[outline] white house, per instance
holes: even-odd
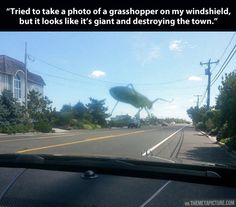
[[[4,89],[6,89],[12,91],[14,98],[18,99],[21,103],[25,101],[25,64],[15,59],[5,55],[0,55],[0,95]],[[35,90],[42,94],[43,94],[43,87],[46,85],[42,77],[27,70],[27,82],[28,84],[27,91]]]

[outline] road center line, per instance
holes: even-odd
[[[158,147],[162,144],[168,140],[173,136],[183,129],[184,127],[185,129],[185,126],[175,132],[173,133],[169,136],[154,146],[146,151],[146,152],[143,153],[142,156],[147,156],[149,154]]]
[[[42,147],[34,148],[23,150],[17,151],[17,153],[22,153],[36,151],[44,149],[60,147],[76,144],[88,142],[101,140],[108,139],[116,137],[119,137],[133,134],[142,133],[146,131],[133,131],[135,132],[123,133],[124,134],[111,135],[99,137],[95,137],[89,138],[85,140],[83,140],[71,142],[64,143],[60,144],[50,145]]]

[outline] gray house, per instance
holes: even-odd
[[[16,98],[21,103],[25,101],[25,64],[15,59],[5,55],[0,55],[0,95],[4,89],[6,89],[12,91],[14,98]],[[46,85],[42,77],[36,74],[32,73],[27,70],[27,85],[28,83],[27,91],[35,90],[42,94],[43,94],[43,87]]]

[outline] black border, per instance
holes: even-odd
[[[115,1],[79,1],[81,0],[73,1],[69,0],[60,1],[50,0],[46,1],[40,0],[35,1],[23,0],[14,2],[10,0],[6,0],[0,8],[0,31],[236,31],[236,17],[235,13],[234,0],[194,0],[188,1],[178,0],[174,1],[168,0],[164,0],[160,1],[156,0],[151,1],[147,0],[138,1],[132,0],[123,1],[119,0]],[[12,7],[19,8],[35,8],[39,9],[46,8],[63,9],[68,9],[73,7],[78,8],[83,8],[92,9],[101,7],[108,9],[127,9],[131,7],[134,9],[189,9],[193,8],[200,9],[204,7],[207,8],[229,8],[231,15],[229,16],[211,16],[211,18],[218,17],[218,19],[216,23],[212,25],[174,25],[176,26],[163,25],[160,27],[153,25],[102,25],[98,27],[91,25],[19,25],[17,16],[13,16],[5,10]],[[192,18],[209,18],[209,16],[202,16],[196,15]],[[92,15],[91,19],[98,18],[98,16]],[[127,16],[123,17],[127,19]]]

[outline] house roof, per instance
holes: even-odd
[[[25,71],[25,64],[20,61],[17,60],[8,56],[4,55],[0,55],[0,72],[6,74],[11,75],[15,75],[15,73],[19,70],[26,72]],[[44,81],[41,76],[30,72],[27,70],[28,74],[27,72],[28,77],[28,81],[42,86],[46,85]]]

